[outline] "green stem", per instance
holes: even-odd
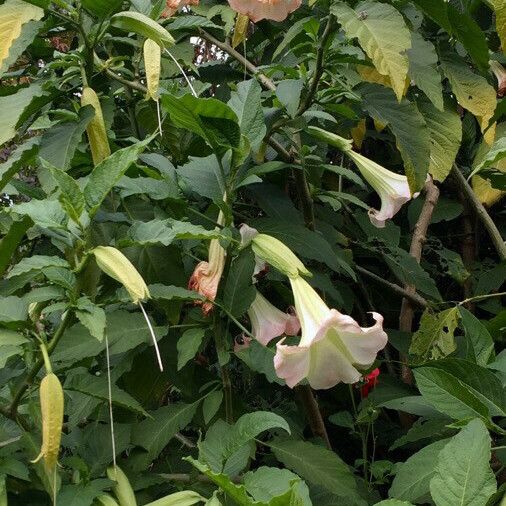
[[[50,361],[49,356],[45,343],[42,341],[40,341],[40,347],[42,354],[43,359],[44,361],[44,365],[48,374],[52,373],[52,366]]]
[[[495,293],[480,295],[475,296],[465,299],[457,304],[460,306],[472,301],[478,300],[482,300],[495,297],[499,297],[506,296],[506,292],[499,292]]]
[[[36,362],[23,381],[16,392],[8,409],[9,417],[15,420],[17,416],[17,410],[20,402],[23,396],[36,377],[40,370],[44,365],[44,358],[40,357]],[[47,351],[48,357],[52,353],[60,340],[63,336],[66,329],[72,320],[73,315],[71,311],[67,311],[51,340],[47,345]]]

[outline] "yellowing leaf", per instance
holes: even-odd
[[[44,14],[43,9],[20,0],[7,0],[0,8],[0,68],[3,62],[8,56],[10,48],[15,40],[20,36],[23,24],[31,20],[40,20]]]
[[[490,119],[493,115],[496,107],[496,91],[482,76],[475,74],[461,58],[454,52],[446,52],[442,54],[441,61],[441,65],[446,76],[451,84],[452,90],[461,106],[469,111],[476,116],[481,126],[482,131],[487,127]]]
[[[354,143],[357,147],[359,149],[361,148],[363,140],[365,136],[366,130],[366,121],[365,119],[361,119],[355,127],[351,129],[351,135],[353,139]]]
[[[387,75],[383,75],[378,72],[375,67],[370,67],[363,65],[357,65],[356,69],[359,74],[363,80],[368,82],[380,84],[389,88],[393,88],[390,77]],[[410,83],[408,78],[406,78],[402,96],[406,94]]]
[[[506,0],[492,0],[492,4],[495,12],[496,22],[496,30],[499,37],[501,41],[501,45],[504,53],[506,49]]]
[[[247,32],[249,24],[249,16],[242,14],[238,14],[237,16],[232,39],[232,47],[236,47],[244,41],[247,37]]]
[[[148,93],[149,97],[156,101],[158,98],[158,92],[160,75],[161,61],[161,49],[158,43],[149,38],[145,40],[143,49],[144,61]]]
[[[409,66],[408,58],[406,52],[411,46],[411,36],[402,16],[395,8],[388,4],[370,1],[360,3],[354,9],[341,2],[332,6],[331,10],[341,24],[348,37],[357,38],[360,44],[372,61],[377,70],[381,75],[388,76],[398,100],[402,98]]]

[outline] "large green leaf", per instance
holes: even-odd
[[[340,458],[337,454],[325,448],[305,441],[289,440],[285,441],[275,440],[268,444],[280,462],[306,480],[313,484],[322,486],[334,494],[341,497],[357,498],[358,494],[356,482],[350,469]]]
[[[450,172],[459,149],[462,137],[462,123],[459,114],[447,106],[441,112],[432,104],[427,101],[419,101],[417,105],[425,120],[429,133],[431,145],[430,148],[430,157],[429,172],[436,181],[444,181]]]
[[[225,306],[230,313],[237,318],[240,318],[249,308],[255,297],[256,290],[253,286],[252,281],[253,273],[255,265],[255,259],[251,247],[243,250],[237,258],[233,262],[225,286],[223,296],[223,301]]]
[[[0,324],[9,327],[17,327],[27,319],[28,315],[28,304],[22,299],[16,296],[11,296],[7,297],[0,297]]]
[[[502,47],[506,47],[506,2],[503,0],[492,0],[492,4],[495,12],[496,22],[496,30],[501,42]]]
[[[0,41],[0,76],[5,69],[4,62],[9,56],[9,53],[14,42],[20,37],[22,30],[24,24],[32,20],[39,20],[44,16],[44,11],[40,8],[20,0],[8,0],[0,6],[0,32],[2,35]]]
[[[84,189],[84,195],[91,217],[97,212],[102,202],[117,182],[123,176],[126,171],[137,159],[139,155],[146,147],[152,139],[151,137],[125,148],[119,150],[115,152],[96,166],[92,172]]]
[[[87,126],[94,116],[94,110],[92,106],[86,106],[79,110],[79,121],[66,121],[50,128],[43,134],[39,153],[41,158],[45,160],[57,168],[66,171],[69,169],[72,158],[84,132]]]
[[[203,138],[211,147],[220,150],[227,149],[231,147],[237,148],[240,144],[241,134],[236,113],[226,104],[214,98],[197,98],[190,94],[179,97],[169,94],[164,94],[161,98],[162,105],[169,114],[172,120],[177,127],[191,131]]]
[[[397,471],[389,492],[389,496],[396,499],[410,501],[414,503],[425,503],[429,497],[429,487],[430,481],[435,473],[435,467],[439,454],[448,442],[446,438],[426,446],[411,456],[402,464],[398,465]]]
[[[211,155],[206,157],[189,157],[189,161],[178,170],[178,174],[189,187],[192,190],[199,195],[209,198],[215,201],[222,201],[226,188],[226,183],[225,179],[226,173],[223,173],[222,169],[215,155]]]
[[[10,181],[14,175],[18,171],[20,167],[28,163],[38,148],[39,140],[36,136],[21,145],[12,153],[6,162],[0,164],[0,190],[3,190]]]
[[[153,40],[163,47],[169,47],[175,43],[174,39],[167,30],[155,21],[142,13],[131,11],[125,11],[113,15],[110,21],[111,25],[127,32],[133,32],[142,36]]]
[[[406,52],[411,46],[411,36],[402,16],[395,8],[388,4],[370,1],[360,2],[354,9],[341,1],[332,5],[331,10],[341,24],[348,37],[353,38],[358,38],[360,44],[372,61],[379,73],[389,77],[398,100],[403,96],[409,64]]]
[[[0,97],[0,109],[2,113],[0,121],[0,146],[13,138],[16,134],[16,127],[22,116],[25,109],[32,101],[36,97],[40,96],[44,93],[40,85],[36,84],[33,84],[28,87],[23,88],[16,93],[9,95]]]
[[[462,429],[460,433],[453,437],[441,451],[438,457],[435,473],[430,482],[430,491],[436,506],[458,505],[463,506],[486,506],[488,499],[497,491],[497,483],[489,462],[491,457],[491,439],[487,429],[481,420],[475,419]]]
[[[487,364],[494,355],[494,343],[491,335],[483,323],[475,317],[472,313],[462,306],[460,306],[459,309],[461,320],[461,325],[464,331],[466,340],[468,344],[467,348],[466,355],[470,360],[474,361],[479,365],[486,366]]]
[[[409,75],[411,79],[427,96],[437,109],[443,112],[443,97],[442,90],[441,75],[437,67],[438,57],[434,45],[430,42],[426,40],[417,32],[412,32],[412,47],[408,50],[409,66]]]
[[[178,356],[177,369],[179,370],[183,368],[190,360],[194,358],[199,349],[205,334],[205,329],[199,327],[187,329],[178,340],[177,345]]]
[[[8,231],[2,238],[0,241],[0,276],[2,276],[7,269],[17,248],[25,235],[26,232],[33,224],[32,220],[28,217],[24,217],[21,221],[17,221],[13,222]]]
[[[504,416],[506,405],[506,395],[498,378],[490,370],[462,359],[447,359],[439,361],[432,362],[422,367],[415,369],[414,373],[418,387],[423,396],[430,404],[443,413],[457,420],[479,417],[488,422],[492,416]]]
[[[427,16],[431,18],[450,34],[456,38],[461,42],[475,62],[483,71],[488,67],[489,54],[487,42],[484,32],[473,18],[466,13],[458,10],[453,3],[447,2],[442,3],[438,0],[414,0],[414,2]]]
[[[250,80],[238,83],[237,91],[232,94],[228,104],[236,114],[238,118],[241,131],[248,139],[254,152],[258,149],[266,133],[266,128],[262,111],[261,94],[262,89],[255,78]]]
[[[33,271],[39,271],[47,267],[58,267],[69,268],[68,262],[62,258],[57,256],[35,255],[22,258],[11,270],[7,276],[7,278],[11,278],[17,276]]]
[[[108,382],[106,377],[99,377],[85,372],[74,374],[67,378],[64,385],[65,390],[76,391],[105,401],[109,400]],[[111,396],[112,402],[118,406],[142,415],[148,415],[138,401],[114,384],[111,384]]]
[[[415,192],[420,190],[424,185],[429,167],[431,145],[429,131],[424,118],[414,103],[404,99],[398,103],[391,89],[373,83],[360,84],[359,91],[362,97],[362,105],[373,118],[390,127],[397,140],[397,144],[402,156],[411,191]]]
[[[185,428],[191,421],[199,405],[199,401],[191,404],[178,403],[163,407],[155,411],[150,413],[151,418],[145,420],[137,424],[133,427],[132,438],[133,443],[146,449],[148,452],[150,460],[154,460],[174,436],[179,431]]]

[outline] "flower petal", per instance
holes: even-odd
[[[310,357],[308,348],[295,346],[290,346],[282,344],[284,339],[277,344],[277,351],[274,357],[274,366],[278,377],[285,380],[287,385],[292,388],[303,380],[307,375],[309,368],[309,361]]]
[[[301,5],[301,0],[229,0],[229,4],[235,11],[248,16],[253,22],[257,22],[263,19],[268,19],[276,21],[283,21],[287,16]]]

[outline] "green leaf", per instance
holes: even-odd
[[[10,156],[6,162],[0,164],[0,189],[2,191],[21,167],[28,164],[38,148],[39,139],[35,137],[30,139],[19,146]]]
[[[106,315],[104,310],[90,301],[87,297],[83,297],[78,300],[76,315],[80,322],[89,330],[90,334],[98,340],[103,341],[106,325]]]
[[[320,485],[332,493],[341,497],[358,498],[357,486],[354,477],[348,466],[343,462],[337,454],[325,448],[308,442],[291,440],[284,441],[274,440],[268,444],[274,453],[277,459],[287,467],[312,484]]]
[[[155,41],[162,47],[171,47],[175,42],[173,38],[167,30],[155,21],[145,15],[138,12],[130,11],[125,11],[113,15],[110,21],[111,25],[124,31],[128,32],[132,32]]]
[[[228,105],[214,98],[197,98],[190,94],[179,97],[169,94],[163,94],[161,100],[163,107],[169,114],[176,127],[191,131],[201,137],[214,149],[221,150],[239,147],[241,136],[237,115]]]
[[[443,112],[435,108],[432,104],[427,101],[419,101],[417,105],[425,120],[429,133],[431,145],[430,150],[430,157],[429,172],[436,181],[444,181],[450,172],[459,149],[462,138],[462,123],[459,114],[448,107],[445,107]]]
[[[98,480],[94,480],[89,483],[76,485],[72,484],[63,485],[60,490],[56,499],[58,504],[64,504],[67,506],[88,506],[93,503],[94,499],[103,493],[103,491],[109,488],[110,481],[105,479],[100,479]]]
[[[63,258],[55,256],[35,255],[23,258],[19,263],[14,266],[7,276],[7,279],[33,271],[39,271],[47,267],[58,267],[69,268],[68,262]]]
[[[203,158],[189,157],[189,162],[178,169],[178,174],[189,187],[197,194],[211,199],[214,201],[222,201],[226,188],[226,183],[221,168],[215,155],[211,155]]]
[[[223,390],[217,390],[210,393],[204,400],[202,408],[203,413],[204,421],[207,425],[212,420],[218,411],[222,403],[223,399]]]
[[[502,0],[492,0],[492,5],[494,9],[495,14],[496,28],[497,34],[500,38],[502,47],[506,47],[506,3]]]
[[[76,223],[80,223],[80,218],[85,206],[85,199],[77,182],[67,173],[51,165],[44,160],[42,160],[43,167],[47,168],[60,190],[59,200],[63,208],[71,219]]]
[[[471,177],[485,168],[490,167],[496,167],[498,162],[506,157],[506,137],[502,136],[503,137],[496,137],[493,143],[484,155],[479,157],[477,156],[473,165],[473,169],[469,177]]]
[[[40,158],[44,160],[54,167],[63,171],[68,170],[76,149],[88,125],[94,116],[94,110],[92,106],[87,106],[80,109],[78,113],[79,117],[79,121],[68,121],[60,123],[50,128],[43,134],[39,154]],[[49,167],[45,167],[47,171]]]
[[[107,2],[100,0],[81,0],[81,5],[90,13],[100,19],[104,18],[120,8],[122,4],[122,0],[110,0]]]
[[[275,372],[273,360],[274,360],[275,351],[271,348],[262,345],[255,340],[252,340],[248,347],[239,350],[234,353],[252,370],[264,374],[267,379],[270,383],[276,383],[280,385],[285,385],[285,381],[279,378]]]
[[[28,229],[34,224],[29,217],[25,217],[20,221],[13,222],[8,231],[2,238],[0,241],[0,277],[4,274],[11,262],[14,254]]]
[[[430,42],[426,40],[417,32],[411,32],[412,46],[408,51],[409,65],[409,76],[419,89],[422,90],[429,99],[438,110],[443,111],[444,106],[442,90],[441,75],[437,67],[438,57],[434,45]]]
[[[177,370],[182,369],[197,353],[205,334],[205,329],[201,328],[192,328],[185,331],[178,340],[177,345],[178,357],[177,366]]]
[[[237,86],[237,91],[232,93],[228,104],[231,109],[236,113],[242,133],[247,137],[254,152],[258,150],[265,136],[267,131],[262,110],[261,94],[262,90],[256,78],[251,80],[239,82]]]
[[[87,204],[90,210],[90,216],[93,216],[98,210],[102,202],[117,182],[123,176],[126,171],[137,159],[139,155],[153,138],[151,137],[125,148],[119,150],[115,152],[96,166],[90,175],[89,179],[84,189],[84,196]]]
[[[427,419],[419,418],[409,429],[407,433],[396,440],[390,447],[390,451],[415,442],[430,438],[437,439],[448,434],[452,430],[446,427],[449,424],[450,420],[445,418],[441,419]]]
[[[230,269],[230,275],[228,276],[223,295],[223,304],[234,317],[239,318],[248,310],[255,297],[256,291],[253,285],[252,279],[255,265],[255,260],[253,252],[250,248],[245,248],[233,262]]]
[[[195,291],[176,286],[168,286],[160,284],[152,284],[148,286],[152,299],[157,299],[170,301],[173,300],[202,300],[203,297]]]
[[[44,16],[44,11],[38,7],[29,4],[20,0],[8,0],[0,6],[0,32],[2,35],[0,42],[0,76],[5,70],[4,61],[9,57],[9,53],[14,43],[20,36],[22,32],[23,25],[29,21],[34,20],[39,20]]]
[[[488,499],[497,491],[497,485],[495,477],[489,463],[491,456],[491,439],[487,429],[481,420],[475,419],[468,423],[442,450],[439,454],[435,473],[430,482],[430,491],[436,506],[443,506],[457,504],[463,506],[485,506]]]
[[[79,372],[68,377],[64,385],[64,390],[76,391],[104,401],[109,401],[108,384],[106,377],[98,377],[87,372],[79,373]],[[112,400],[113,404],[117,405],[130,411],[147,416],[146,412],[137,400],[136,400],[129,394],[114,384],[111,385]]]
[[[448,359],[440,361],[433,362],[428,365],[415,369],[414,373],[418,387],[424,399],[441,412],[457,420],[479,417],[488,422],[491,416],[498,415],[504,416],[506,403],[505,398],[505,393],[498,378],[489,370],[467,361],[459,359]]]
[[[406,52],[411,46],[411,36],[402,16],[395,8],[388,4],[370,1],[361,2],[353,9],[342,1],[332,5],[331,11],[337,18],[349,38],[358,38],[360,45],[371,59],[377,70],[382,75],[389,76],[391,82],[397,98],[400,102],[403,95],[409,64]]]
[[[440,312],[435,314],[431,309],[426,309],[422,315],[418,331],[413,336],[409,350],[410,354],[416,355],[421,361],[434,360],[446,357],[456,350],[456,346],[454,333],[459,321],[459,312],[457,306]]]
[[[28,87],[23,88],[16,93],[9,95],[0,97],[0,110],[2,111],[2,115],[0,123],[0,146],[13,138],[16,134],[16,127],[22,116],[24,111],[30,104],[34,98],[40,96],[44,93],[40,85],[36,84],[33,84]]]
[[[299,79],[287,79],[278,83],[276,89],[276,95],[280,102],[286,109],[290,117],[295,117],[299,106],[301,93],[304,85],[303,81]]]
[[[468,344],[467,349],[467,358],[482,366],[486,366],[493,357],[494,355],[494,342],[489,332],[483,323],[480,322],[475,316],[462,306],[459,306],[459,310],[461,319],[461,325],[464,331],[465,337]]]
[[[9,327],[16,327],[23,323],[28,318],[28,305],[24,300],[16,296],[0,297],[0,324]]]
[[[235,424],[223,449],[223,459],[226,460],[231,456],[241,447],[258,436],[263,432],[276,428],[281,428],[290,434],[290,429],[286,421],[280,416],[272,412],[260,411],[255,412],[242,415]]]
[[[488,69],[488,47],[484,32],[472,17],[456,8],[453,4],[448,2],[442,3],[438,0],[414,0],[414,2],[425,14],[431,18],[449,33],[460,41],[476,64],[483,70]]]
[[[162,244],[167,246],[176,240],[187,239],[212,239],[225,237],[223,233],[218,230],[208,230],[199,225],[194,225],[189,222],[178,221],[169,218],[164,220],[157,219],[147,222],[134,222],[128,233],[131,242],[140,245],[145,245]]]
[[[152,338],[143,316],[140,312],[134,313],[123,311],[115,311],[106,314],[106,326],[111,356],[126,352],[142,344],[152,344]],[[105,341],[100,342],[92,336],[86,327],[79,323],[73,326],[65,332],[58,347],[51,356],[53,363],[69,366],[85,358],[97,356],[105,349]],[[155,333],[159,336],[165,334],[166,328],[155,327]]]
[[[455,52],[447,49],[440,54],[441,66],[450,83],[452,90],[461,106],[468,110],[477,117],[483,130],[488,124],[489,119],[493,116],[496,105],[496,91],[482,76],[474,73],[463,59]]]
[[[163,407],[149,413],[151,417],[133,426],[132,439],[133,444],[140,446],[147,450],[150,460],[154,460],[160,453],[174,436],[178,432],[183,429],[190,423],[194,416],[200,401],[190,404],[178,403]]]
[[[424,118],[413,102],[403,99],[398,103],[393,93],[390,89],[374,83],[366,83],[360,85],[358,89],[362,97],[362,105],[373,118],[390,127],[397,140],[397,144],[404,162],[405,171],[407,176],[411,191],[417,193],[424,185],[429,167],[431,142],[428,129]]]
[[[398,499],[388,499],[377,503],[373,506],[413,506],[411,502],[396,500]]]
[[[435,467],[439,454],[448,442],[448,439],[438,441],[426,446],[411,456],[402,464],[398,466],[396,474],[389,492],[389,496],[401,500],[410,501],[416,503],[423,503],[428,501],[430,492],[429,489],[430,480],[435,475]]]

